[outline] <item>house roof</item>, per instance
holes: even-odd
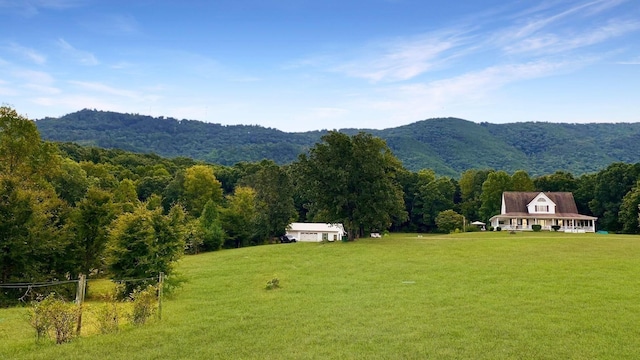
[[[527,205],[541,192],[503,192],[506,213],[528,213]],[[546,192],[543,194],[556,204],[556,214],[560,213],[573,214],[578,214],[577,208],[572,192]]]
[[[291,231],[312,232],[344,232],[342,224],[318,223],[291,223],[287,229],[287,230]]]
[[[505,213],[493,217],[504,217],[502,216],[529,218],[558,218],[575,219],[594,220],[598,218],[579,214],[577,208],[572,192],[544,192],[544,195],[556,204],[556,209],[555,214],[532,214],[528,212],[527,205],[541,192],[504,192],[503,197]]]

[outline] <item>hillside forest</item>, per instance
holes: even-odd
[[[522,169],[532,176],[551,174],[560,169],[578,175],[600,171],[614,162],[634,163],[640,161],[640,123],[592,124],[569,124],[537,122],[525,122],[505,124],[477,123],[455,118],[436,118],[388,129],[343,129],[339,131],[351,135],[364,132],[383,139],[405,168],[412,171],[431,169],[437,174],[454,177],[469,169],[496,169],[511,173]],[[166,157],[183,156],[211,163],[231,166],[240,162],[257,162],[268,158],[280,166],[297,161],[299,154],[305,153],[327,134],[327,130],[291,133],[255,125],[223,125],[192,120],[119,113],[86,109],[57,118],[47,118],[35,121],[43,139],[58,142],[69,142],[104,148],[114,148],[143,153],[153,153]]]
[[[462,219],[486,221],[499,211],[502,191],[567,191],[573,193],[580,213],[598,217],[597,227],[602,231],[639,234],[640,164],[616,162],[597,172],[575,175],[565,170],[531,177],[524,169],[509,172],[489,168],[464,170],[458,178],[440,175],[432,169],[408,170],[383,139],[366,132],[349,133],[330,131],[291,164],[280,165],[271,159],[230,165],[213,164],[185,157],[166,158],[153,154],[141,154],[118,149],[106,149],[65,142],[43,141],[35,123],[8,107],[0,107],[0,283],[33,282],[77,278],[79,274],[116,279],[148,278],[163,272],[170,274],[177,259],[184,254],[273,243],[284,233],[288,224],[295,221],[344,223],[351,241],[374,232],[448,232],[462,229]],[[2,288],[0,303],[14,301],[18,294],[11,289]]]

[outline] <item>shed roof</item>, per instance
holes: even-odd
[[[337,224],[323,223],[291,223],[288,228],[289,231],[314,232],[343,232],[343,225],[338,223]]]

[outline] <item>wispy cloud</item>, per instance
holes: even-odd
[[[61,38],[57,40],[57,44],[64,54],[77,62],[83,65],[90,66],[94,66],[100,63],[96,57],[90,52],[77,49],[70,44],[66,41]]]
[[[99,82],[75,81],[69,81],[69,83],[85,91],[90,91],[99,94],[121,97],[136,101],[154,101],[159,100],[160,96],[152,93],[142,92],[125,89],[116,88]]]
[[[520,64],[498,65],[441,80],[420,83],[392,85],[379,90],[372,96],[368,96],[358,101],[358,107],[376,112],[389,113],[391,121],[406,121],[406,119],[423,119],[425,114],[450,114],[462,103],[466,107],[485,104],[492,101],[490,94],[503,87],[523,80],[539,78],[573,70],[586,66],[593,60],[586,60],[557,62],[537,61]]]
[[[427,80],[423,75],[431,73],[442,78],[447,69],[455,66],[458,61],[466,63],[468,74],[452,78],[443,78],[443,82],[452,84],[462,79],[483,78],[499,69],[506,72],[514,79],[530,79],[532,76],[513,76],[517,69],[531,69],[533,64],[547,64],[544,77],[554,71],[566,70],[564,66],[548,66],[566,58],[593,58],[603,52],[602,48],[595,49],[595,45],[600,45],[640,30],[640,21],[630,17],[606,15],[607,11],[628,1],[626,0],[594,0],[596,1],[546,2],[517,13],[493,14],[491,19],[469,19],[464,22],[445,29],[411,37],[388,39],[383,39],[353,51],[346,51],[342,54],[327,54],[302,60],[298,65],[321,68],[328,72],[340,73],[349,77],[365,79],[375,84]],[[496,76],[491,76],[492,80],[502,83]],[[601,15],[596,19],[592,19],[596,15]]]
[[[31,48],[25,47],[11,41],[7,46],[8,50],[16,54],[21,57],[39,65],[45,64],[47,60],[46,56]]]
[[[0,0],[0,9],[5,9],[11,13],[26,17],[32,17],[37,15],[44,9],[63,9],[83,6],[88,1],[84,0],[11,0]]]
[[[617,64],[624,65],[640,65],[640,56],[630,60],[626,60],[618,61]]]
[[[17,69],[12,72],[13,77],[23,80],[26,84],[50,85],[50,84],[54,83],[54,78],[48,73],[42,71],[38,71],[26,69]]]
[[[610,21],[606,24],[595,28],[582,31],[569,30],[565,33],[547,33],[529,37],[521,41],[508,45],[504,48],[505,52],[513,54],[529,52],[538,53],[552,53],[567,52],[576,49],[593,45],[636,31],[640,29],[640,21],[632,20],[618,20],[614,21]]]
[[[113,35],[128,35],[140,33],[140,25],[134,16],[129,14],[103,14],[83,21],[83,26],[93,31],[112,36]]]
[[[386,81],[401,81],[410,79],[441,66],[443,59],[451,55],[452,50],[467,42],[462,33],[458,32],[450,32],[448,33],[439,33],[427,34],[408,39],[386,40],[381,43],[371,45],[367,48],[361,50],[361,55],[356,55],[355,59],[333,66],[330,70],[340,72],[352,77],[363,78],[373,82]]]

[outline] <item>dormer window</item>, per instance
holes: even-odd
[[[545,212],[549,213],[549,205],[535,205],[535,211],[536,213]],[[540,201],[539,199],[538,201]]]
[[[552,214],[556,213],[556,204],[542,192],[540,192],[528,203],[527,208],[528,213],[533,214]]]

